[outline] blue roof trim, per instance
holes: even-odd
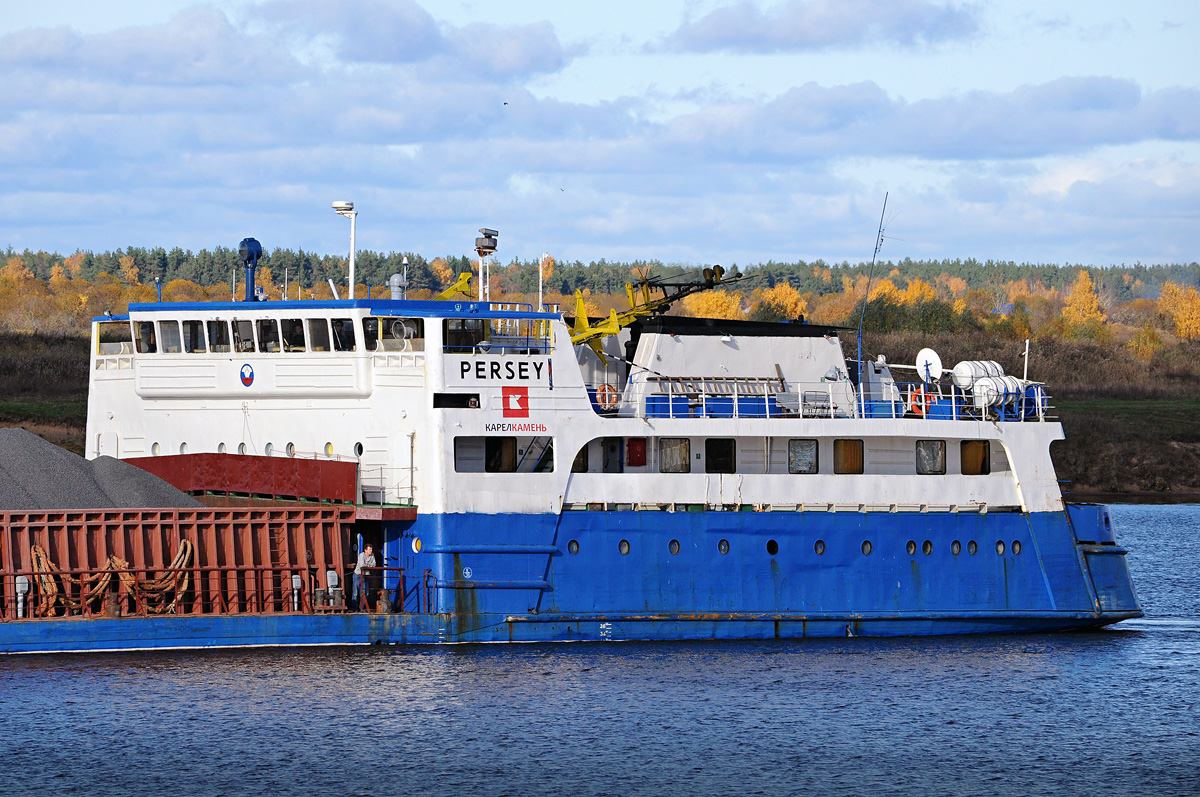
[[[232,311],[249,314],[264,312],[366,309],[373,314],[382,316],[441,317],[453,318],[475,316],[499,318],[557,319],[561,316],[556,313],[540,313],[529,311],[508,311],[488,310],[486,302],[425,301],[378,299],[372,300],[273,301],[259,302],[232,301],[210,302],[177,302],[131,303],[128,311],[133,312]]]
[[[119,315],[106,315],[93,317],[92,321],[95,322],[118,321],[128,321],[130,317],[128,314],[121,314]]]

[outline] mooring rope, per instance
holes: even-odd
[[[139,579],[126,560],[110,554],[103,572],[77,578],[61,571],[49,557],[44,548],[36,544],[31,547],[32,569],[39,588],[39,598],[36,614],[43,617],[55,615],[60,603],[65,614],[77,612],[84,606],[102,598],[109,590],[115,573],[124,589],[149,613],[166,614],[174,611],[180,595],[188,589],[189,573],[185,569],[191,561],[194,548],[189,540],[183,539],[164,575],[154,578]],[[79,593],[79,598],[70,597],[72,591]],[[59,589],[59,579],[64,587]]]

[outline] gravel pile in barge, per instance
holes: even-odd
[[[201,503],[159,478],[137,467],[111,457],[103,457],[90,461],[58,447],[27,431],[15,428],[2,428],[0,432],[0,511],[17,511],[65,509],[167,508],[200,507]]]

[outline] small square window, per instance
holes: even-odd
[[[963,475],[988,475],[990,471],[990,448],[989,441],[983,440],[963,440],[961,444],[961,471]]]
[[[691,468],[690,459],[690,438],[660,438],[659,443],[659,468],[662,473],[689,473]]]
[[[705,444],[705,469],[707,473],[736,473],[736,452],[735,439],[706,439]]]
[[[940,475],[945,474],[945,441],[939,440],[917,440],[915,449],[916,455],[916,473],[922,475]]]
[[[864,474],[863,441],[854,439],[834,439],[834,471],[838,474]]]
[[[790,439],[788,443],[788,469],[791,474],[814,474],[819,473],[818,449],[818,441],[814,439]]]

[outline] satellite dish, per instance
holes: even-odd
[[[941,377],[943,370],[942,362],[939,355],[933,350],[929,348],[923,348],[918,352],[916,360],[916,366],[919,376],[924,380],[936,381]]]

